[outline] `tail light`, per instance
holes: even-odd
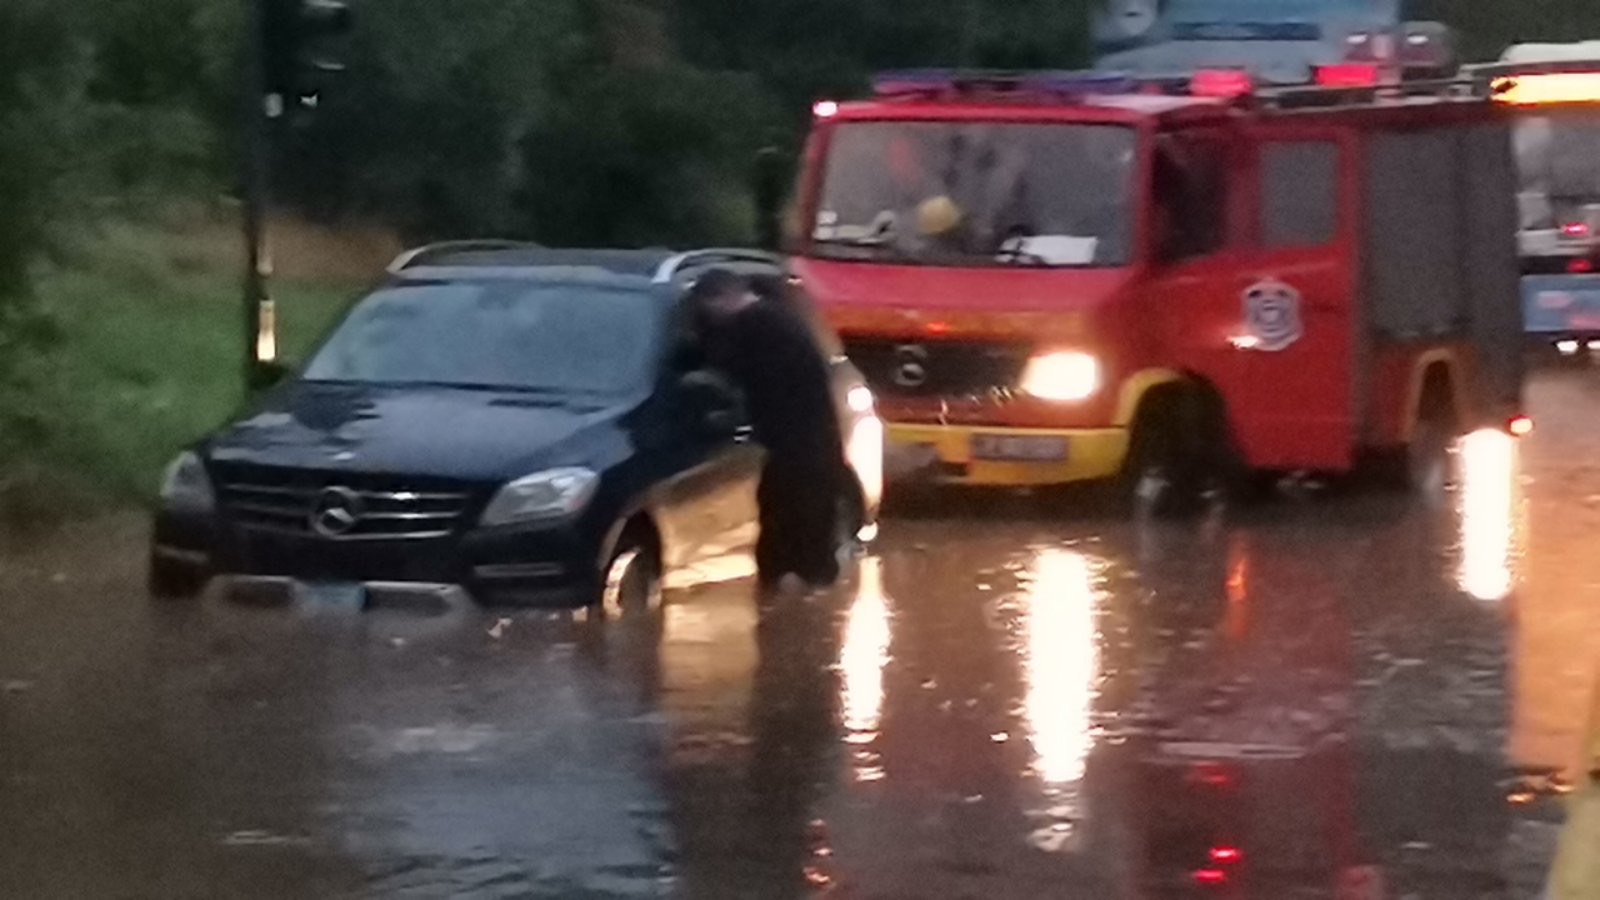
[[[1356,63],[1343,63],[1320,66],[1316,70],[1316,82],[1319,86],[1331,88],[1356,88],[1377,87],[1380,81],[1380,69],[1376,64]]]

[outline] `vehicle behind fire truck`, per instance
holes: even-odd
[[[1600,40],[1573,44],[1530,44],[1511,47],[1499,64],[1473,68],[1474,75],[1491,80],[1498,100],[1519,110],[1513,138],[1519,170],[1520,242],[1526,324],[1530,337],[1569,356],[1600,349]]]
[[[1403,461],[1411,482],[1437,482],[1452,437],[1468,429],[1521,421],[1521,312],[1517,283],[1514,170],[1504,111],[1462,82],[1427,88],[1336,87],[1256,90],[1244,71],[1198,72],[1181,96],[1106,74],[913,72],[881,77],[871,100],[818,103],[791,225],[796,273],[823,305],[879,397],[899,475],[949,484],[1035,486],[1120,477],[1132,497],[1182,498],[1223,466],[1272,471],[1345,472],[1371,455]],[[1332,83],[1351,81],[1344,65]]]

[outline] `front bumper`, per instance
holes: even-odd
[[[889,424],[885,466],[891,481],[980,486],[1045,486],[1106,479],[1116,476],[1121,470],[1129,448],[1129,430],[1124,428],[1045,429],[913,424]],[[983,459],[974,454],[974,438],[1063,438],[1067,448],[1063,458],[1047,460]]]
[[[305,534],[243,527],[223,520],[200,517],[175,517],[164,513],[157,516],[152,556],[236,581],[258,584],[289,582],[301,585],[344,584],[367,586],[372,594],[397,592],[404,586],[459,588],[479,602],[539,605],[583,605],[599,592],[599,540],[568,524],[475,530],[439,539],[336,540]]]

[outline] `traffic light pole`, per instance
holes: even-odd
[[[266,217],[269,160],[268,131],[268,97],[265,54],[266,0],[247,0],[248,10],[243,107],[243,146],[242,150],[243,226],[247,262],[243,285],[243,377],[246,394],[259,387],[262,372],[258,352],[258,342],[261,332],[263,307],[267,300],[267,280],[270,270],[270,256],[266,243]]]

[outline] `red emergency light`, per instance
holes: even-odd
[[[1250,72],[1243,70],[1225,69],[1221,70],[1198,70],[1191,79],[1190,92],[1196,96],[1230,99],[1252,94],[1254,88],[1254,82]]]
[[[1569,274],[1592,274],[1596,268],[1595,264],[1591,259],[1584,257],[1576,257],[1569,261],[1567,268]]]
[[[1316,67],[1315,76],[1316,83],[1321,87],[1350,89],[1376,87],[1380,81],[1380,69],[1378,65],[1366,63],[1339,63]]]
[[[1243,852],[1239,848],[1230,846],[1219,846],[1210,849],[1209,854],[1211,861],[1215,863],[1228,865],[1240,863],[1243,858]]]
[[[1206,886],[1218,886],[1226,884],[1229,880],[1228,872],[1221,869],[1213,868],[1204,868],[1192,871],[1192,878],[1198,884]]]
[[[1562,225],[1561,231],[1564,236],[1570,238],[1585,238],[1589,236],[1591,232],[1590,226],[1584,222],[1570,222]]]

